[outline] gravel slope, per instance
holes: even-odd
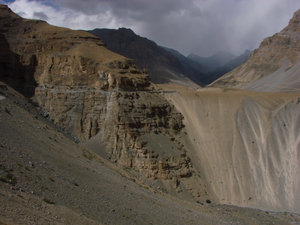
[[[41,117],[26,99],[1,83],[0,92],[2,98],[0,108],[0,188],[0,221],[4,224],[289,224],[299,217],[289,214],[284,215],[267,213],[259,210],[245,209],[236,207],[209,205],[202,205],[181,201],[162,193],[155,193],[137,180],[130,178],[128,174],[98,156],[79,146],[66,136],[58,131],[52,124]]]

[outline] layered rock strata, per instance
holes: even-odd
[[[194,176],[190,160],[183,145],[176,139],[183,127],[182,120],[182,115],[175,110],[150,83],[148,75],[140,72],[132,61],[108,50],[99,39],[89,33],[51,26],[42,21],[26,20],[18,16],[5,6],[0,6],[0,24],[1,36],[7,51],[1,53],[2,65],[9,65],[5,70],[2,68],[1,80],[5,81],[22,93],[28,96],[41,107],[43,114],[64,130],[70,133],[83,143],[94,137],[105,147],[100,149],[105,156],[120,165],[137,171],[149,178],[167,180],[172,181],[176,189],[179,184],[179,179]],[[172,146],[171,152],[163,151],[160,146],[152,144],[157,138],[161,138]],[[6,60],[8,55],[13,55],[13,60]],[[30,91],[23,89],[24,85],[30,87]],[[19,74],[20,70],[26,72],[26,79],[23,73]]]

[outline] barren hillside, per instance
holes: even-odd
[[[6,51],[2,51],[2,71],[0,79],[15,88],[41,107],[42,114],[80,143],[92,146],[94,151],[106,158],[142,177],[156,187],[171,191],[176,195],[191,199],[204,201],[208,196],[191,164],[185,148],[178,139],[183,127],[181,114],[176,111],[174,107],[167,102],[149,81],[148,75],[139,71],[131,60],[112,52],[105,48],[100,40],[91,34],[81,31],[76,31],[52,26],[43,21],[25,20],[15,14],[6,7],[1,5],[1,22],[2,46]],[[163,140],[172,151],[161,150],[159,146],[150,143],[156,143],[156,139]],[[194,188],[190,188],[192,183]]]
[[[222,203],[259,208],[278,211],[291,211],[300,212],[300,166],[299,152],[300,140],[299,136],[300,130],[300,94],[265,93],[213,88],[203,89],[196,91],[190,89],[177,87],[167,87],[167,90],[177,90],[166,92],[166,96],[184,116],[184,122],[188,136],[185,144],[188,150],[188,154],[192,156],[192,162],[195,168],[203,173],[210,193],[214,195],[217,201]]]
[[[22,19],[6,6],[0,4],[0,201],[0,223],[9,224],[284,224],[300,224],[299,214],[291,213],[275,213],[258,209],[299,212],[299,128],[299,94],[266,93],[221,89],[204,89],[196,90],[181,86],[155,85],[151,83],[147,74],[138,70],[133,61],[108,50],[98,38],[86,32],[52,26],[43,21]],[[257,208],[252,209],[226,205],[222,203]]]

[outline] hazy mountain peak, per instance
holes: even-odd
[[[198,63],[204,67],[206,71],[212,71],[218,68],[223,66],[227,63],[234,59],[235,57],[237,57],[232,54],[224,51],[220,51],[208,57],[199,56],[199,55],[192,53],[189,56],[188,54],[188,58]]]
[[[254,50],[250,57],[244,64],[215,81],[211,86],[223,86],[241,88],[264,91],[276,91],[299,92],[299,84],[300,58],[299,44],[300,42],[300,9],[294,13],[294,14],[287,27],[285,27],[282,31],[264,39],[261,43],[258,49]]]
[[[235,57],[235,55],[233,55],[233,54],[226,51],[217,51],[216,53],[211,56],[214,57],[226,57],[230,58],[231,57]]]

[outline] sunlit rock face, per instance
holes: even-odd
[[[39,106],[44,116],[50,119],[59,127],[82,143],[93,146],[93,150],[119,165],[135,172],[140,176],[154,180],[159,179],[165,182],[167,190],[172,189],[174,193],[189,192],[193,197],[207,199],[207,193],[205,188],[201,187],[185,148],[177,138],[181,134],[184,126],[182,122],[183,117],[162,95],[151,83],[147,74],[138,70],[134,62],[107,49],[100,40],[91,34],[83,31],[78,31],[52,26],[43,21],[22,19],[5,6],[0,6],[1,45],[5,47],[6,51],[0,54],[1,63],[9,66],[3,69],[1,80],[9,84],[28,97]],[[28,86],[30,91],[26,90],[22,86]],[[194,188],[189,187],[191,180]]]

